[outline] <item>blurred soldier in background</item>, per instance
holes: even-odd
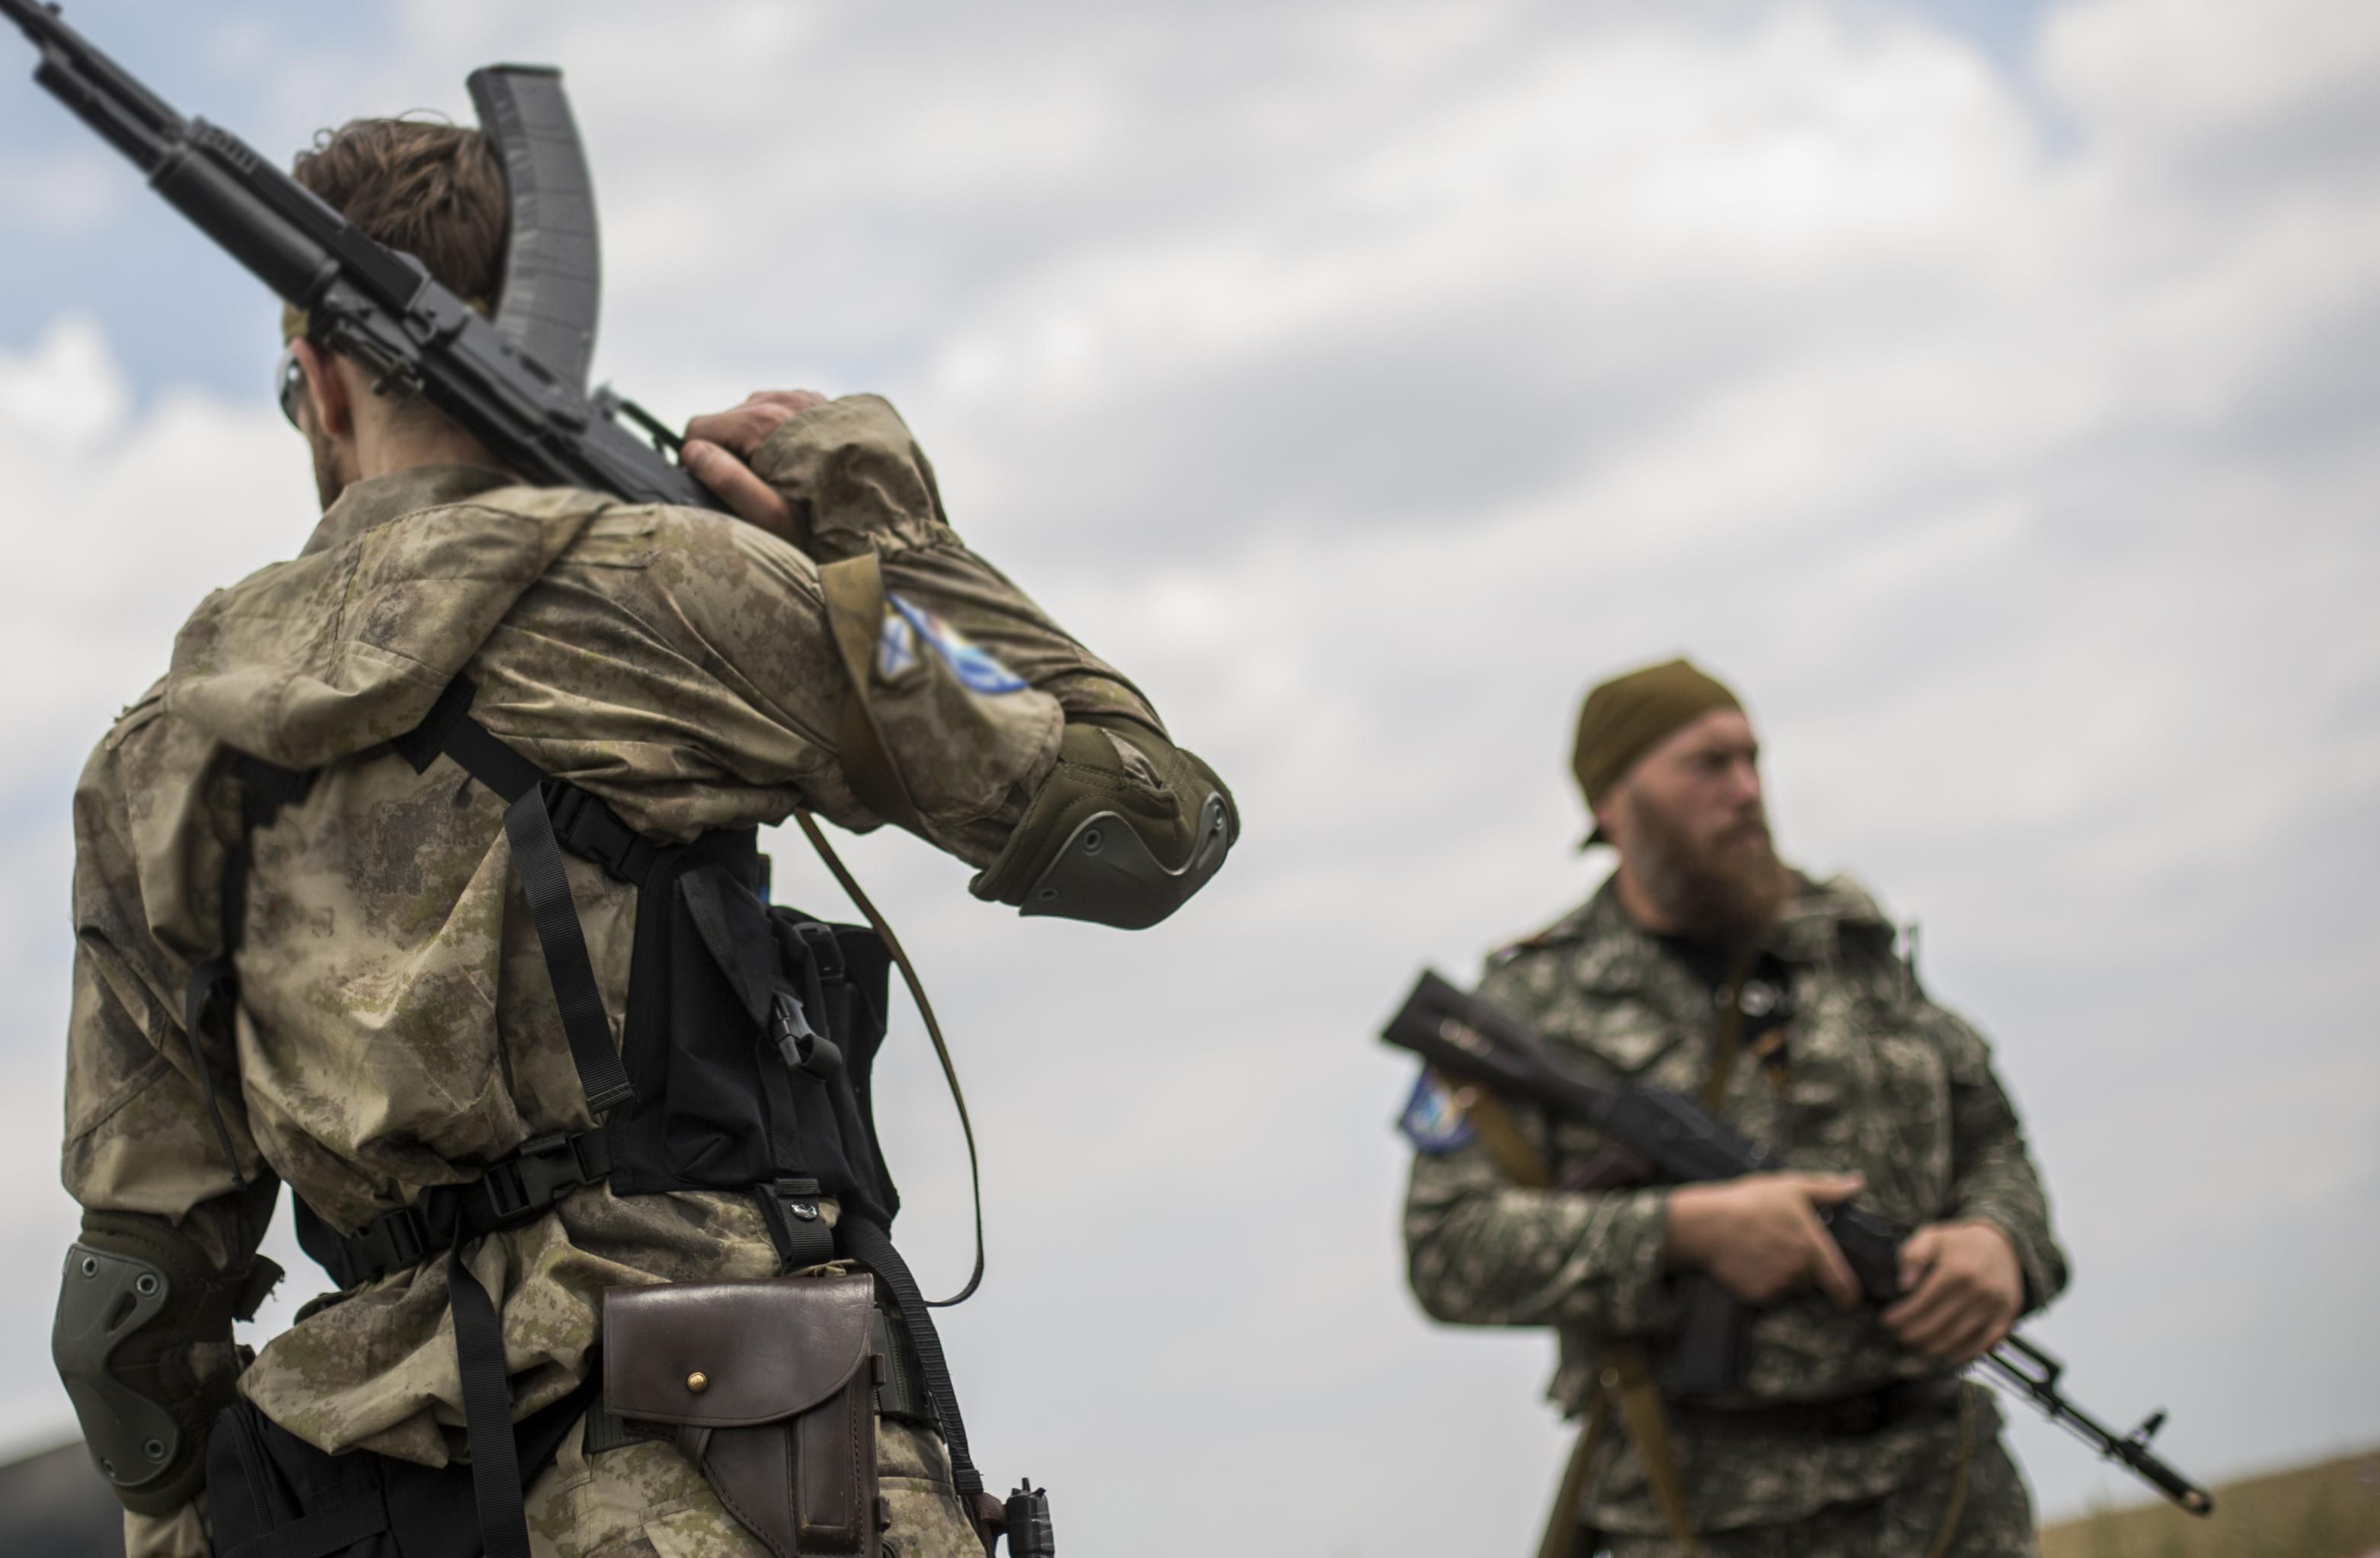
[[[343,1504],[293,1528],[276,1501],[314,1476],[384,1475],[389,1520],[468,1450],[480,1529],[520,1537],[524,1491],[492,1468],[517,1451],[537,1554],[755,1558],[768,1552],[705,1480],[726,1437],[625,1423],[598,1406],[590,1379],[608,1295],[668,1282],[893,1269],[880,1226],[895,1202],[868,1125],[864,1064],[882,1029],[880,942],[771,916],[751,830],[807,809],[856,830],[892,821],[976,867],[979,898],[1128,926],[1154,923],[1212,875],[1238,828],[1228,793],[1138,693],[957,539],[911,433],[883,400],[774,392],[691,424],[685,462],[742,517],[522,487],[470,434],[318,341],[292,316],[282,403],[310,445],[325,511],[298,556],[209,597],[179,635],[170,674],[117,719],[77,789],[76,956],[63,1179],[87,1212],[60,1304],[56,1353],[90,1441],[127,1505],[132,1558],[203,1558],[234,1515],[274,1553],[348,1552],[331,1525],[380,1506]],[[829,1542],[794,1489],[807,1550],[935,1558],[982,1552],[984,1510],[953,1482],[954,1426],[909,1302],[816,1312],[873,1331],[886,1373],[845,1428],[846,1463],[805,1450],[808,1481],[860,1488]],[[495,298],[507,231],[503,173],[477,130],[361,120],[298,161],[306,186],[468,299]],[[277,1272],[255,1253],[284,1182],[299,1201],[301,1236],[339,1286],[249,1362],[232,1337]],[[746,1388],[770,1360],[729,1355],[642,1385],[692,1412]],[[432,1499],[455,1551],[479,1551],[468,1478]],[[250,1432],[206,1457],[217,1409],[244,1397]]]
[[[2023,1555],[2035,1552],[2030,1497],[2001,1443],[1992,1398],[1958,1371],[2062,1288],[2066,1272],[2038,1176],[1981,1035],[1925,994],[1875,901],[1846,878],[1816,882],[1781,864],[1770,842],[1752,726],[1730,690],[1682,660],[1602,683],[1582,709],[1572,765],[1601,841],[1617,850],[1618,868],[1583,907],[1493,957],[1478,991],[1596,1074],[1696,1096],[1793,1171],[1679,1188],[1630,1184],[1592,1132],[1423,1077],[1403,1124],[1415,1150],[1404,1220],[1412,1288],[1431,1316],[1458,1324],[1554,1327],[1560,1347],[1551,1397],[1586,1423],[1545,1543],[1548,1554],[1591,1552],[1598,1540],[1619,1557]],[[1750,1331],[1741,1390],[1718,1398],[1682,1397],[1667,1345],[1678,1327],[1677,1274],[1704,1271],[1741,1300],[1767,1306]],[[1858,1285],[1814,1209],[1852,1198],[1918,1231],[1906,1248],[1900,1300],[1879,1313],[1857,1308]]]

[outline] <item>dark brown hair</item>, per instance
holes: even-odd
[[[318,132],[313,147],[296,157],[294,177],[378,242],[416,256],[437,280],[467,300],[492,311],[501,285],[508,226],[508,209],[503,171],[491,147],[479,130],[434,121],[379,118],[353,120],[335,131]]]

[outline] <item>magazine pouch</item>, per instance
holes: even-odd
[[[868,1337],[875,1308],[873,1278],[856,1274],[615,1288],[604,1293],[604,1404],[634,1435],[671,1439],[701,1470],[732,1515],[778,1558],[831,1555],[878,1558],[884,1515],[879,1497],[874,1397],[880,1366]]]

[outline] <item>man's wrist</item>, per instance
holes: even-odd
[[[1664,1269],[1670,1270],[1694,1269],[1705,1264],[1704,1237],[1707,1224],[1708,1187],[1689,1185],[1671,1187],[1659,1195]]]
[[[770,432],[749,457],[750,468],[782,497],[795,515],[804,550],[821,562],[838,561],[871,549],[886,553],[952,543],[956,540],[943,518],[930,469],[905,425],[891,406],[879,396],[862,395],[835,399],[796,413]]]

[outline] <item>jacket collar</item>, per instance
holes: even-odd
[[[427,464],[351,482],[324,513],[299,554],[310,555],[337,548],[383,524],[415,511],[457,502],[516,481],[509,473],[494,468],[456,464]]]
[[[1665,977],[1670,961],[1655,937],[1633,921],[1620,901],[1614,872],[1584,905],[1523,944],[1545,947],[1566,943],[1578,947],[1572,972],[1581,988],[1603,994],[1640,992]],[[1846,877],[1820,882],[1796,870],[1797,892],[1762,942],[1762,948],[1792,965],[1817,966],[1834,958],[1845,927],[1874,928],[1889,937],[1892,928],[1868,894]]]

